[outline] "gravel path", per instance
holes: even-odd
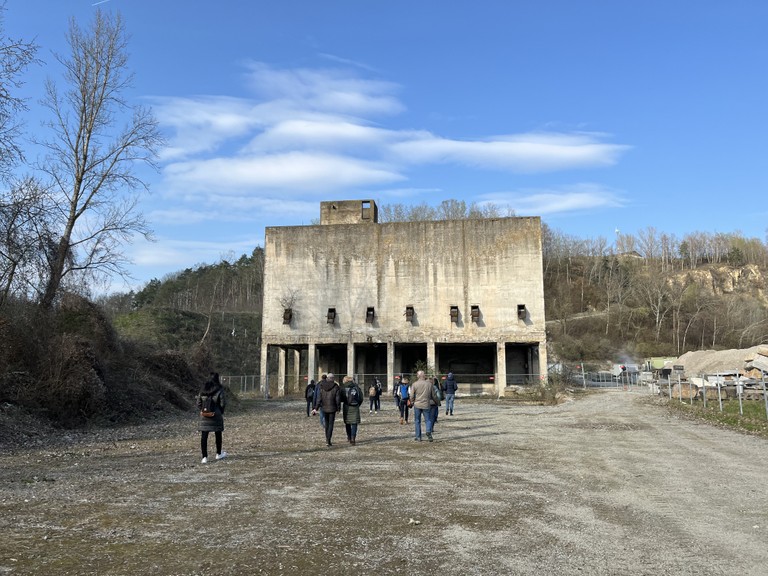
[[[556,407],[523,406],[504,402],[458,399],[455,417],[440,416],[433,443],[413,441],[413,430],[398,424],[392,403],[384,402],[384,413],[364,417],[356,446],[347,445],[342,422],[337,422],[334,447],[327,448],[317,419],[304,417],[302,401],[251,401],[226,419],[225,446],[231,458],[201,466],[193,416],[128,428],[71,435],[57,446],[5,450],[0,459],[0,574],[312,574],[357,575],[362,574],[715,575],[764,576],[768,571],[765,535],[768,528],[768,440],[678,419],[645,395],[612,390],[596,393]]]

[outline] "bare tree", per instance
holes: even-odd
[[[49,151],[41,170],[51,178],[50,203],[58,208],[55,216],[56,244],[48,259],[47,276],[42,279],[40,303],[45,309],[52,306],[66,277],[79,275],[95,277],[114,274],[127,275],[122,247],[134,234],[151,235],[143,217],[137,210],[138,190],[148,186],[135,172],[137,164],[143,163],[155,167],[157,149],[162,143],[157,122],[148,107],[130,106],[123,96],[133,80],[127,66],[127,36],[120,15],[112,16],[97,10],[90,28],[83,31],[72,18],[67,36],[70,52],[68,56],[55,56],[64,68],[65,90],[61,93],[53,81],[47,81],[44,103],[54,118],[47,124],[53,134],[50,140],[41,143]]]
[[[13,167],[23,160],[23,153],[17,142],[21,130],[20,113],[26,110],[26,104],[24,100],[14,95],[13,90],[22,86],[21,75],[28,66],[36,61],[35,55],[37,49],[37,45],[8,37],[3,32],[3,18],[5,10],[5,2],[1,2],[0,7],[0,179],[7,180]]]
[[[12,184],[9,191],[0,199],[0,307],[4,304],[11,295],[27,297],[34,292],[40,272],[39,265],[45,258],[46,249],[51,245],[51,233],[48,227],[49,217],[45,201],[45,192],[34,178],[28,177]]]

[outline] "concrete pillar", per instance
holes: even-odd
[[[278,373],[277,377],[278,393],[278,398],[284,397],[285,393],[286,365],[286,351],[284,347],[281,346],[277,349],[279,350],[278,357]]]
[[[427,365],[432,368],[437,372],[436,359],[436,347],[434,341],[427,341]]]
[[[294,348],[293,353],[293,365],[294,369],[293,373],[294,387],[296,392],[299,392],[303,390],[302,381],[302,376],[300,372],[300,350]]]
[[[260,365],[260,387],[261,393],[263,398],[267,398],[268,394],[268,380],[267,376],[268,354],[268,344],[263,341],[261,346]]]
[[[354,376],[355,364],[355,349],[354,342],[350,339],[347,344],[347,369],[346,375],[350,375]],[[341,378],[338,380],[341,386],[343,378]]]
[[[502,341],[497,343],[496,368],[495,380],[497,388],[497,395],[499,398],[505,395],[506,382],[507,378],[506,369],[506,343]]]
[[[387,381],[386,385],[387,389],[391,391],[391,386],[393,386],[394,378],[394,351],[395,349],[393,341],[387,341],[387,354],[386,363],[387,377]]]
[[[307,371],[308,383],[310,379],[311,380],[320,381],[317,373],[317,369],[316,346],[314,342],[308,344],[308,364]]]
[[[538,353],[538,362],[533,361],[532,366],[538,367],[538,374],[536,374],[540,383],[546,382],[548,375],[547,361],[546,342],[542,340],[539,343],[538,350],[534,349],[534,354]]]

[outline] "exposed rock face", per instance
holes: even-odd
[[[759,267],[753,264],[737,268],[726,266],[714,266],[681,272],[674,281],[679,284],[687,284],[694,283],[712,294],[717,295],[740,293],[750,294],[758,298],[764,305],[768,305],[768,300],[765,293],[765,278]]]

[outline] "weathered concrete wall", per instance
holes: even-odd
[[[263,340],[273,344],[385,341],[414,342],[543,342],[545,329],[540,219],[534,217],[378,224],[336,224],[294,227],[275,227],[266,229]],[[293,296],[293,318],[290,325],[283,324],[283,304]],[[328,307],[336,308],[337,319],[333,327],[326,322]],[[480,307],[480,322],[474,323],[470,318],[472,304]],[[450,320],[451,305],[459,306],[460,316],[458,324]],[[405,311],[407,305],[415,307],[414,323],[406,322]],[[376,318],[373,324],[366,323],[366,308],[374,306]],[[528,314],[524,320],[518,319],[518,304],[524,304]]]

